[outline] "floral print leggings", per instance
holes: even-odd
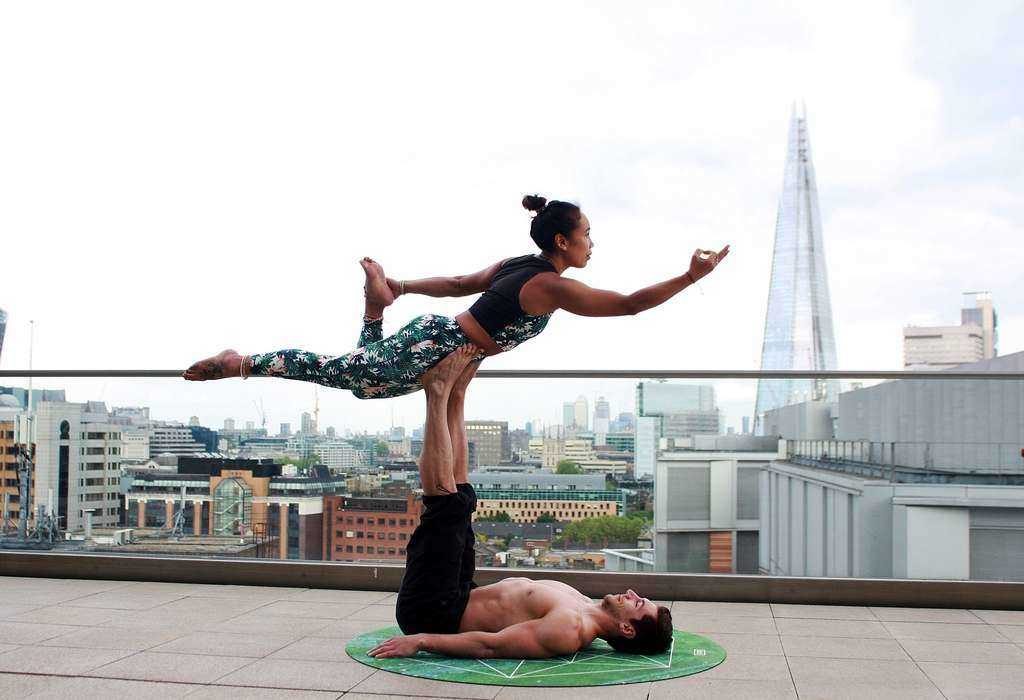
[[[416,317],[393,335],[383,338],[383,320],[364,322],[356,350],[340,356],[321,355],[298,349],[288,349],[267,353],[252,355],[252,376],[280,377],[317,383],[325,386],[350,390],[358,399],[387,398],[412,393],[422,388],[419,379],[424,373],[457,348],[470,342],[454,319],[440,315],[427,314]]]

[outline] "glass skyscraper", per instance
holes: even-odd
[[[805,113],[801,115],[794,109],[790,123],[783,185],[778,207],[768,301],[765,322],[761,366],[761,370],[837,370],[836,350],[814,167],[812,161]],[[838,381],[773,379],[759,379],[755,410],[755,433],[760,432],[764,412],[787,404],[814,399],[836,400],[839,390]]]

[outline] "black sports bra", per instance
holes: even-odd
[[[493,278],[490,285],[469,309],[470,314],[492,336],[498,331],[519,319],[530,316],[523,311],[519,301],[519,294],[525,283],[541,272],[553,272],[557,271],[551,262],[541,256],[532,254],[509,259],[503,263]]]

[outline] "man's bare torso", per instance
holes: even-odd
[[[580,611],[593,601],[570,586],[556,581],[521,578],[507,578],[498,583],[473,589],[459,627],[460,632],[476,631],[497,632],[519,623],[543,618],[553,611],[561,612]]]

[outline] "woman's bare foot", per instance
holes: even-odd
[[[385,307],[390,306],[394,301],[395,297],[388,283],[381,266],[375,261],[368,257],[364,257],[360,262],[366,276],[366,282],[364,287],[367,303]]]
[[[204,381],[241,376],[241,363],[243,359],[235,350],[227,349],[218,354],[199,361],[190,366],[183,374],[184,379],[191,381]]]
[[[426,391],[450,392],[462,373],[478,352],[478,348],[471,343],[458,348],[444,358],[436,365],[424,373],[420,378],[420,382]]]
[[[471,358],[468,364],[457,377],[452,386],[451,393],[452,396],[461,396],[464,398],[468,385],[474,377],[481,363],[482,359],[478,360],[471,354]]]

